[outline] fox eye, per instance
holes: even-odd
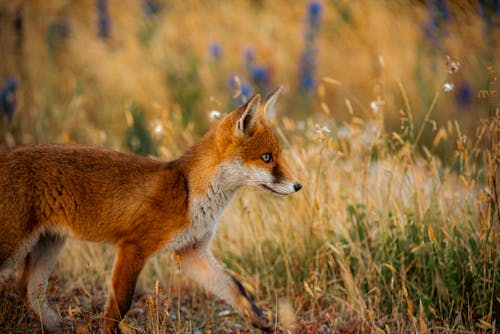
[[[261,155],[261,159],[266,163],[269,163],[273,161],[271,153],[266,153]]]

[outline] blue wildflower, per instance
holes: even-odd
[[[237,74],[233,73],[229,75],[229,84],[231,89],[234,90],[238,90],[240,85],[240,82],[239,77]]]
[[[322,6],[320,2],[314,1],[308,4],[308,21],[309,29],[312,30],[319,30],[321,19],[322,10]]]
[[[487,37],[492,37],[493,31],[495,27],[500,25],[500,0],[479,0],[479,11],[482,18],[484,22],[485,27],[484,28],[484,32]]]
[[[246,47],[244,51],[244,57],[247,68],[249,68],[254,64],[255,56],[255,52],[254,48],[250,47]]]
[[[304,70],[302,75],[300,79],[300,87],[305,91],[309,91],[313,90],[316,85],[316,81],[313,72],[308,70]]]
[[[270,72],[269,67],[259,66],[255,65],[250,68],[250,74],[249,72],[252,82],[253,82],[258,86],[264,89],[270,84]]]
[[[210,55],[214,61],[219,61],[222,55],[222,48],[220,44],[216,42],[212,42],[209,46]]]
[[[239,98],[240,100],[240,104],[245,103],[253,94],[253,88],[247,83],[243,83],[241,86],[241,94]]]
[[[444,53],[447,53],[443,49],[442,43],[441,41],[448,33],[446,29],[445,24],[449,21],[451,17],[448,9],[446,0],[429,0],[427,8],[428,8],[428,19],[423,29],[426,37],[430,42],[432,47]]]
[[[307,9],[307,17],[304,37],[305,41],[304,49],[301,55],[299,66],[299,85],[302,90],[308,92],[315,88],[315,77],[316,63],[317,49],[315,45],[315,41],[318,35],[321,23],[321,17],[323,8],[320,2],[314,1],[308,4]]]
[[[245,82],[242,82],[239,76],[238,75],[234,73],[230,75],[229,80],[229,84],[231,88],[236,94],[235,93],[235,98],[237,98],[237,103],[240,105],[244,103],[251,97],[253,93],[253,89],[251,85]]]
[[[450,19],[450,14],[448,10],[446,0],[434,0],[434,5],[440,17],[443,22],[451,20]]]
[[[246,47],[243,54],[244,56],[245,64],[250,80],[260,91],[264,91],[268,89],[271,81],[271,74],[269,66],[260,65],[255,62],[255,51],[253,47]]]
[[[463,108],[468,108],[471,106],[473,98],[473,94],[471,86],[466,82],[462,82],[456,91],[455,100],[457,104],[458,105]]]
[[[315,78],[316,62],[316,52],[315,48],[311,47],[310,49],[304,51],[301,57],[299,65],[299,73],[300,87],[305,91],[310,91],[315,88],[316,82]]]
[[[111,33],[111,22],[108,8],[108,4],[107,0],[96,0],[96,7],[98,19],[97,18],[98,30],[98,36],[103,39],[109,38]]]
[[[5,83],[0,91],[0,115],[4,113],[7,117],[9,126],[11,123],[17,106],[16,93],[18,85],[16,78],[9,78]]]

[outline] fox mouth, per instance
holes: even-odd
[[[270,185],[264,184],[259,185],[264,189],[269,191],[278,195],[285,196],[289,194],[287,193],[285,193],[279,192],[269,186]]]

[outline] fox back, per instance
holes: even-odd
[[[104,325],[106,331],[115,331],[119,321],[129,309],[137,277],[148,258],[161,249],[173,250],[177,253],[188,275],[234,306],[260,328],[269,329],[270,320],[254,303],[252,298],[238,281],[224,271],[212,257],[209,249],[220,215],[238,189],[245,185],[254,185],[275,193],[285,195],[298,191],[302,186],[295,180],[282,160],[279,142],[263,115],[273,107],[279,93],[278,88],[262,107],[258,95],[214,125],[198,142],[177,160],[169,162],[94,147],[77,145],[38,145],[24,146],[0,153],[0,270],[22,262],[24,268],[20,283],[21,292],[38,314],[42,314],[42,322],[50,331],[59,332],[63,329],[61,317],[48,307],[45,292],[48,276],[67,237],[118,244],[118,254],[113,273],[112,288],[106,309]]]

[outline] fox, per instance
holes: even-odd
[[[268,332],[273,331],[274,321],[270,313],[258,307],[253,297],[238,280],[217,262],[210,249],[220,217],[238,190],[244,186],[254,186],[279,195],[288,195],[299,191],[302,186],[283,159],[280,143],[266,115],[273,112],[282,87],[280,85],[262,104],[259,93],[216,122],[196,143],[177,159],[167,162],[154,158],[119,152],[103,148],[76,144],[36,144],[19,146],[0,153],[0,270],[15,267],[21,268],[18,282],[20,294],[35,313],[40,316],[43,327],[51,333],[63,333],[65,325],[62,317],[49,306],[46,293],[48,278],[68,237],[117,245],[117,252],[102,324],[105,333],[120,332],[119,325],[130,308],[138,276],[150,257],[162,250],[172,251],[185,274],[204,288],[228,303],[255,327]]]

